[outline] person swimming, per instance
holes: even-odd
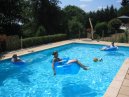
[[[55,75],[56,75],[55,66],[54,67],[55,62],[62,62],[63,60],[58,57],[58,52],[56,51],[54,51],[52,55],[54,56],[53,59],[52,63],[52,67],[54,74]],[[68,60],[67,64],[73,63],[74,62],[78,64],[79,66],[85,70],[88,70],[89,68],[81,63],[77,60],[75,59],[71,59],[73,60]]]
[[[111,45],[104,46],[104,47],[99,50],[103,50],[102,51],[107,49],[108,48],[116,47],[113,41],[111,44]]]
[[[16,55],[18,54],[14,54],[12,57],[11,61],[14,62],[22,62],[22,60]]]

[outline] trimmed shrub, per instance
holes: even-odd
[[[57,34],[55,35],[50,35],[46,36],[36,37],[27,38],[22,40],[23,44],[23,48],[34,46],[43,44],[53,42],[59,41],[67,39],[67,35],[65,34]]]

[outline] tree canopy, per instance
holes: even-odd
[[[79,31],[83,31],[83,30],[85,26],[85,18],[86,14],[83,10],[78,7],[69,5],[70,6],[68,6],[63,9],[63,11],[65,15],[65,16],[66,29],[68,30],[65,30],[71,32],[67,34],[69,34],[73,33],[74,35],[76,33],[77,35]]]
[[[129,16],[129,0],[122,0],[121,5],[122,5],[120,9],[118,10],[112,5],[113,6],[108,6],[104,9],[102,9],[95,11],[90,12],[86,12],[80,8],[76,6],[69,5],[62,9],[61,9],[59,5],[57,5],[61,2],[58,0],[0,0],[0,33],[5,33],[3,34],[11,35],[18,34],[18,35],[22,33],[24,37],[29,37],[48,35],[60,33],[72,34],[73,35],[78,34],[79,31],[84,32],[85,32],[87,28],[90,28],[89,17],[90,17],[94,28],[95,26],[95,25],[100,23],[101,24],[102,22],[107,23],[111,20],[121,15],[125,15]],[[99,26],[102,26],[106,24],[103,24]],[[20,25],[21,23],[22,25],[22,26]]]
[[[22,14],[21,16],[22,10],[22,6],[23,6],[21,2],[21,0],[0,0],[0,33],[3,33],[9,35],[16,34],[17,32],[17,35],[20,30],[20,26],[19,24],[22,20]]]
[[[122,6],[126,6],[129,5],[129,0],[122,0],[121,4]]]

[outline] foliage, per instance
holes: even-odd
[[[118,16],[120,16],[124,15],[129,16],[129,5],[128,5],[121,7],[118,12]]]
[[[45,32],[46,34],[45,28],[43,26],[39,26],[39,27],[36,32],[36,35],[34,36],[41,36],[46,35]]]
[[[22,26],[22,32],[23,38],[30,37],[34,37],[36,33],[36,31],[38,27],[37,23],[31,22],[29,22],[25,24]]]
[[[69,20],[68,25],[70,33],[70,36],[72,36],[76,37],[76,34],[77,36],[79,32],[82,31],[83,27],[83,25],[75,18],[77,17],[73,17],[73,19],[71,20]]]
[[[59,2],[58,0],[32,0],[34,5],[34,11],[35,9],[34,14],[34,15],[37,20],[37,22],[39,25],[43,25],[46,30],[47,34],[51,34],[60,33],[59,27],[60,29],[61,25],[61,20],[63,16],[62,15],[60,7],[57,5]]]
[[[24,5],[22,7],[22,13],[21,13],[23,18],[25,19],[21,22],[23,22],[22,29],[23,38],[27,37],[31,37],[35,35],[37,28],[38,30],[38,25],[39,25],[37,21],[37,19],[35,15],[36,13],[35,4],[33,0],[22,0]]]
[[[81,9],[75,6],[72,6],[70,5],[66,7],[63,9],[63,11],[65,15],[65,20],[66,26],[65,24],[66,29],[64,30],[66,30],[68,35],[70,36],[68,37],[74,37],[72,36],[76,37],[78,35],[79,31],[82,32],[85,28],[84,29],[85,25],[85,20],[84,22],[86,13]]]
[[[21,40],[23,41],[23,46],[24,48],[33,46],[40,45],[46,43],[54,42],[63,40],[67,39],[67,35],[65,34],[57,34],[53,35],[44,36],[36,37],[32,37]]]
[[[129,0],[122,0],[121,4],[122,6],[126,6],[129,5]]]
[[[74,17],[76,17],[76,19],[80,22],[84,24],[84,19],[86,14],[83,10],[76,6],[74,6],[68,5],[70,6],[66,6],[63,10],[69,20],[70,20]]]
[[[19,22],[21,22],[22,18],[21,11],[22,13],[22,5],[21,0],[0,0],[0,26],[1,30],[0,33],[3,33],[8,35],[17,34],[18,34],[19,30],[20,32]]]
[[[62,9],[59,6],[60,1],[58,0],[0,0],[0,33],[3,33],[8,35],[12,35],[16,34],[21,35],[22,33],[23,38],[30,37],[40,36],[51,35],[60,33],[64,33],[70,36],[78,36],[79,32],[84,33],[87,28],[90,28],[89,17],[91,18],[92,23],[95,28],[97,32],[97,34],[102,35],[102,33],[103,29],[106,34],[107,34],[107,26],[106,22],[109,22],[109,27],[111,31],[112,32],[118,29],[120,25],[121,24],[119,20],[111,20],[117,17],[117,15],[122,16],[120,15],[125,15],[129,16],[129,0],[122,0],[121,5],[122,3],[122,7],[121,7],[118,12],[117,10],[113,5],[109,7],[108,5],[105,9],[102,9],[86,13],[85,11],[78,7],[69,5]],[[18,24],[21,22],[22,26]]]
[[[107,8],[98,10],[95,12],[91,12],[87,13],[85,20],[86,20],[86,28],[89,28],[90,27],[88,19],[89,19],[90,16],[93,26],[94,28],[96,24],[102,22],[107,22],[111,20],[112,19],[117,17],[117,9],[113,7],[113,5],[110,7],[107,6]]]
[[[24,18],[24,25],[22,27],[22,31],[24,38],[27,37],[35,37],[33,36],[37,35],[37,30],[39,34],[39,31],[38,31],[41,25],[44,27],[45,31],[44,35],[60,33],[61,32],[63,32],[62,27],[63,29],[62,24],[62,19],[63,15],[61,14],[63,14],[59,6],[58,5],[59,1],[57,0],[23,0],[25,4],[24,3],[22,15]],[[39,35],[41,34],[42,36],[41,32]]]
[[[113,19],[109,21],[108,25],[110,30],[118,30],[121,25],[121,21],[118,19]]]
[[[107,35],[106,31],[107,33],[108,27],[108,26],[106,22],[100,22],[102,23],[97,23],[95,27],[96,33],[97,34],[101,36],[102,36],[103,32],[106,34],[103,35],[107,36],[106,33]]]

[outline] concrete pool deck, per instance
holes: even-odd
[[[105,93],[103,97],[129,97],[129,58],[127,58],[124,62],[120,69],[113,80]],[[18,56],[27,54],[38,51],[47,49],[63,45],[71,43],[80,43],[95,44],[110,45],[111,43],[112,42],[108,42],[100,41],[98,42],[94,40],[87,39],[83,39],[77,40],[79,39],[72,39],[74,40],[69,40],[53,43],[46,44],[38,46],[25,49],[18,50],[6,53],[2,59],[2,60],[6,59],[11,58],[13,54],[17,54]],[[129,44],[123,43],[115,43],[115,45],[120,46],[128,46],[129,48]]]

